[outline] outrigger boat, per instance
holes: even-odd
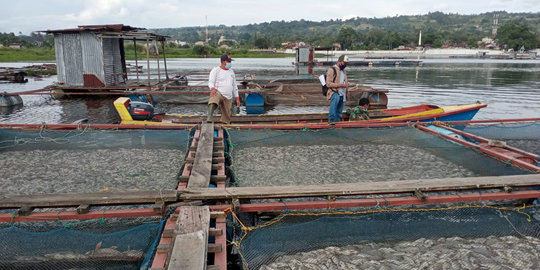
[[[231,124],[223,125],[232,128],[269,128],[284,129],[301,127],[326,128],[334,126],[337,127],[357,127],[366,126],[370,124],[378,124],[412,122],[453,121],[464,121],[471,120],[480,109],[486,107],[487,104],[479,103],[443,106],[429,105],[422,105],[390,109],[372,110],[369,112],[371,120],[353,120],[349,121],[349,115],[344,112],[343,121],[331,125],[327,122],[328,113],[285,114],[273,115],[260,114],[256,115],[233,115],[231,118]],[[200,115],[160,114],[153,115],[153,111],[142,108],[135,108],[135,104],[140,105],[140,102],[132,102],[130,98],[121,97],[114,101],[114,105],[120,117],[122,125],[133,125],[148,126],[160,125],[164,126],[179,125],[190,125],[199,123],[205,120],[206,116]],[[219,115],[214,117],[219,120]]]

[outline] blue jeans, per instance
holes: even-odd
[[[333,93],[331,97],[331,100],[329,112],[329,117],[328,121],[331,122],[337,122],[341,121],[344,106],[343,97],[344,96],[341,96],[337,93]]]

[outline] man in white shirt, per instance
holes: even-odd
[[[228,124],[230,124],[230,119],[232,112],[232,101],[235,97],[237,107],[240,107],[237,83],[234,72],[231,68],[231,61],[233,61],[228,54],[223,54],[221,57],[221,65],[212,69],[209,76],[209,86],[211,93],[210,93],[207,122],[213,122],[213,114],[219,105],[221,108],[221,122]]]

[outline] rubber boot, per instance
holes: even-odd
[[[208,110],[207,122],[209,123],[213,122],[213,114],[214,112],[217,108],[217,104],[213,103],[211,103],[210,105],[209,103]]]

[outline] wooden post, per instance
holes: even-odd
[[[157,62],[158,78],[158,84],[161,80],[160,81],[160,77],[161,79],[160,68],[159,52],[158,49],[156,53],[158,54],[157,56],[159,57],[156,57]],[[156,50],[157,48],[157,44],[156,45]],[[157,40],[155,41],[157,42]]]
[[[163,50],[164,65],[164,69],[166,78],[166,80],[169,80],[168,72],[167,68],[166,55],[165,48],[165,44],[164,40],[162,41],[161,42]]]
[[[150,76],[151,76],[150,67],[149,50],[149,45],[148,47],[149,40],[147,36],[145,47],[146,47],[147,64],[148,81],[148,85],[150,89],[151,85],[151,81]]]
[[[139,81],[138,66],[137,51],[136,40],[135,38],[133,39],[134,45],[135,61],[136,74],[137,80],[138,81]]]

